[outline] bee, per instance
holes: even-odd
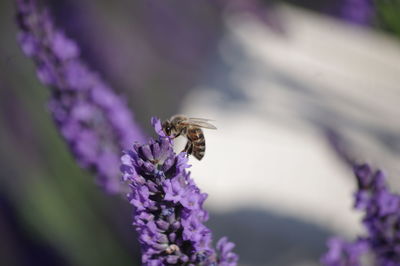
[[[174,115],[170,119],[163,122],[162,127],[165,133],[169,136],[175,138],[181,135],[185,136],[187,138],[187,142],[185,147],[183,151],[189,155],[193,155],[196,159],[200,160],[204,157],[205,151],[205,140],[202,128],[211,129],[217,129],[216,127],[208,122],[206,121],[211,121],[210,119],[196,118],[190,118],[183,115]]]

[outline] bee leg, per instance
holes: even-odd
[[[183,148],[182,152],[188,152],[188,149],[189,151],[191,144],[190,146],[190,141],[187,141],[187,142],[184,149]]]
[[[184,130],[182,128],[182,130],[177,133],[177,134],[172,137],[175,138],[176,138],[182,134]]]
[[[193,150],[193,146],[192,142],[188,141],[186,144],[185,148],[184,148],[183,152],[186,152],[189,157],[190,153],[191,155]]]

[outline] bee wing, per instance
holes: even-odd
[[[195,121],[193,122],[200,121],[204,122],[211,121],[216,121],[212,119],[198,118],[194,118],[190,117],[189,119],[188,117],[189,121]]]
[[[209,119],[195,118],[189,118],[189,120],[188,122],[192,125],[194,125],[202,128],[211,129],[218,129],[215,126],[210,123],[206,122],[207,121],[213,121]]]

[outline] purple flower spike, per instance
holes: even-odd
[[[338,266],[363,266],[363,259],[362,255],[366,254],[369,249],[368,242],[362,238],[354,243],[348,243],[343,240],[339,238],[331,238],[328,242],[329,251],[322,257],[321,262],[323,265]]]
[[[207,195],[201,192],[187,170],[191,166],[187,165],[188,160],[185,153],[175,154],[172,148],[172,140],[165,135],[161,128],[159,119],[153,118],[152,123],[158,136],[158,140],[151,140],[149,144],[141,145],[134,144],[133,149],[123,154],[121,170],[126,181],[128,181],[130,190],[128,198],[134,207],[134,225],[139,235],[139,240],[142,250],[142,264],[147,265],[221,265],[232,266],[237,264],[238,256],[232,252],[234,245],[223,238],[218,243],[216,252],[211,246],[213,232],[203,224],[208,218],[208,213],[202,208]]]
[[[219,256],[218,260],[219,264],[217,265],[226,266],[233,266],[237,264],[238,259],[238,255],[232,252],[232,250],[235,246],[232,242],[228,242],[227,238],[223,237],[218,241],[217,246],[217,250],[219,254]]]
[[[365,265],[360,263],[358,259],[361,253],[367,251],[373,261],[372,265],[380,265],[385,266],[400,265],[400,195],[392,193],[389,191],[385,182],[385,175],[379,170],[374,172],[367,164],[362,165],[355,165],[354,170],[358,183],[358,189],[355,195],[355,207],[365,212],[363,222],[369,235],[354,243],[345,243],[339,240],[331,240],[329,243],[329,250],[322,260],[325,265],[333,266],[350,265]]]
[[[52,95],[49,105],[49,109],[60,132],[72,151],[79,165],[94,172],[97,177],[97,182],[104,187],[107,192],[119,192],[121,188],[119,165],[120,151],[135,141],[142,141],[144,137],[139,127],[134,123],[133,118],[125,102],[109,87],[104,83],[98,75],[89,69],[79,57],[79,49],[75,42],[67,38],[64,33],[55,27],[48,12],[39,8],[36,0],[17,0],[17,17],[20,30],[18,37],[22,50],[27,56],[32,58],[36,65],[38,78],[44,84],[52,88]]]

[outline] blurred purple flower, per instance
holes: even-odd
[[[370,24],[375,13],[374,4],[373,0],[344,0],[340,2],[340,6],[339,15],[346,20],[352,23],[362,25],[366,25]]]
[[[327,253],[322,257],[321,262],[323,265],[336,266],[362,266],[362,255],[368,252],[369,247],[367,241],[363,239],[359,239],[359,240],[353,243],[349,243],[339,238],[335,237],[330,239],[327,244],[329,249]]]
[[[125,152],[122,158],[121,170],[123,174],[123,179],[129,183],[130,191],[127,198],[134,207],[134,225],[139,235],[139,239],[142,249],[142,263],[146,265],[221,265],[232,266],[237,264],[238,256],[231,251],[235,245],[222,238],[217,245],[217,253],[211,246],[213,232],[203,224],[208,220],[208,212],[203,209],[203,204],[208,195],[201,192],[186,169],[190,167],[187,163],[188,159],[185,153],[175,154],[172,148],[172,141],[161,129],[161,122],[153,117],[152,123],[158,135],[158,140],[152,140],[146,145],[134,144],[133,149]]]
[[[17,0],[17,17],[20,30],[18,37],[21,47],[25,54],[33,59],[36,65],[38,78],[43,84],[52,87],[52,96],[48,106],[61,134],[69,145],[78,163],[83,167],[92,171],[96,174],[98,183],[108,192],[117,192],[121,190],[120,174],[118,169],[119,163],[120,151],[135,141],[140,141],[144,139],[141,129],[136,125],[126,103],[94,72],[80,59],[78,45],[66,37],[63,32],[55,27],[47,9],[39,9],[37,1],[33,0]]]
[[[355,195],[355,207],[365,212],[363,222],[368,232],[367,236],[357,242],[350,244],[333,240],[329,243],[329,251],[323,258],[324,264],[333,266],[340,265],[359,265],[357,260],[360,256],[360,250],[364,251],[369,249],[375,263],[374,265],[384,265],[382,266],[400,265],[400,196],[389,191],[385,180],[385,175],[379,170],[373,172],[368,164],[354,165],[354,170],[358,183],[358,189]]]

